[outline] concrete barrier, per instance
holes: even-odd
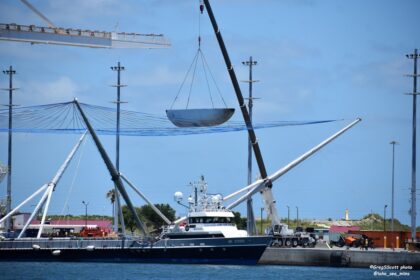
[[[374,265],[379,266],[383,265],[396,266],[412,266],[413,269],[420,270],[420,253],[416,252],[398,251],[371,250],[367,251],[357,250],[330,249],[312,248],[267,248],[260,260],[259,264],[299,265],[316,266],[352,267],[368,268]]]

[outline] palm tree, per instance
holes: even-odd
[[[114,205],[116,198],[115,193],[115,189],[113,188],[106,193],[106,198],[110,200],[111,204],[113,205],[112,210],[113,208],[112,215],[114,218],[114,213],[115,209]]]

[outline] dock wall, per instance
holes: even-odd
[[[357,250],[328,249],[310,248],[267,248],[260,260],[259,264],[301,265],[316,266],[350,267],[368,268],[373,265],[380,266],[386,265],[393,266],[411,266],[415,269],[420,270],[420,253],[403,251],[383,251],[371,250],[367,251]]]

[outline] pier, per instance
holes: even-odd
[[[259,261],[260,265],[285,265],[308,266],[323,266],[340,267],[363,268],[374,268],[380,266],[389,266],[393,267],[397,266],[400,268],[404,266],[408,267],[412,267],[412,270],[420,270],[420,253],[403,250],[381,249],[376,249],[365,251],[358,248],[353,249],[337,248],[330,249],[326,248],[272,248],[268,247],[265,251]]]

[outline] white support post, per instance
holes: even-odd
[[[176,226],[177,225],[182,222],[186,220],[187,218],[188,217],[184,216],[178,219],[173,222]]]
[[[148,203],[155,212],[169,225],[171,224],[171,222],[156,206],[149,200],[147,198],[144,194],[141,193],[139,189],[134,186],[134,184],[129,181],[124,175],[120,173],[120,175],[123,179],[146,203]]]
[[[46,216],[48,212],[50,201],[51,201],[52,193],[72,159],[83,141],[87,133],[88,132],[85,132],[73,148],[68,156],[57,172],[52,180],[48,185],[48,195],[43,214],[39,230],[38,231],[37,238],[40,238],[43,231],[45,222]]]
[[[11,216],[16,212],[23,206],[33,198],[41,192],[47,188],[47,184],[45,184],[35,192],[20,204],[11,211],[5,216],[1,219],[0,218],[0,223],[1,223],[6,219]]]
[[[44,228],[44,225],[46,217],[47,211],[48,213],[49,206],[51,199],[52,194],[54,187],[54,185],[52,184],[50,184],[48,190],[47,189],[48,194],[45,206],[43,213],[43,214],[40,226],[38,231],[37,238],[40,238]]]
[[[25,232],[27,228],[32,221],[34,217],[39,210],[39,209],[45,201],[46,198],[48,198],[46,206],[44,210],[43,216],[40,227],[38,233],[37,238],[40,238],[43,228],[45,220],[52,194],[57,184],[61,178],[75,154],[82,142],[86,138],[87,130],[80,138],[64,162],[60,167],[56,173],[52,180],[48,185],[47,189],[40,200],[35,209],[32,213],[29,219],[18,236],[19,239]]]
[[[223,196],[223,201],[229,200],[231,198],[243,192],[248,191],[251,189],[252,189],[259,185],[264,183],[264,180],[258,179],[260,180],[258,180],[251,184],[246,187],[243,188],[235,192],[224,197]]]
[[[48,187],[47,189],[44,193],[37,205],[32,213],[30,217],[24,226],[22,230],[18,236],[17,238],[20,239],[25,232],[28,227],[43,204],[44,203],[47,196],[49,192],[48,193],[49,189]]]

